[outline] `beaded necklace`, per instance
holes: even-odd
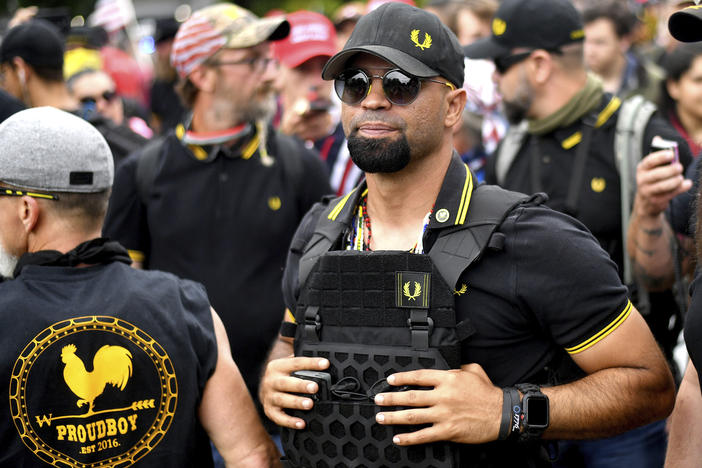
[[[370,245],[372,237],[371,222],[367,212],[367,188],[362,194],[355,214],[351,222],[352,227],[346,241],[346,250],[367,251],[371,250]],[[420,254],[424,253],[423,244],[423,238],[429,223],[433,209],[424,216],[422,230],[414,247],[410,249],[410,253]]]

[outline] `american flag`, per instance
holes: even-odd
[[[134,7],[131,0],[98,0],[95,6],[95,10],[92,14],[89,19],[90,24],[94,26],[102,26],[109,34],[113,33],[135,21],[136,17]]]

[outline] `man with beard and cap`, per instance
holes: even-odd
[[[277,70],[268,43],[288,35],[289,23],[282,17],[260,19],[247,10],[233,4],[221,3],[198,10],[180,27],[173,44],[172,61],[180,76],[180,92],[191,113],[187,121],[143,150],[131,156],[116,173],[114,189],[103,232],[126,246],[137,267],[162,270],[203,283],[229,334],[232,353],[252,394],[257,395],[258,382],[267,353],[275,337],[284,309],[280,284],[287,248],[297,225],[311,205],[330,191],[324,166],[317,156],[292,139],[271,130],[266,124],[275,104],[272,86]]]
[[[702,390],[702,385],[697,368],[702,366],[702,293],[699,270],[690,289],[691,301],[687,312],[684,329],[685,343],[690,359],[677,395],[675,406],[671,419],[668,449],[664,466],[672,468],[689,468],[698,466],[702,455]],[[696,180],[689,192],[675,197],[672,204],[668,207],[668,203],[682,185],[681,178],[675,174],[666,173],[653,162],[642,175],[645,179],[646,185],[640,190],[642,198],[654,209],[647,226],[663,232],[671,232],[671,228],[677,235],[694,236],[698,251],[696,259],[698,266],[702,260],[699,253],[702,242],[700,220],[702,216],[699,203],[693,203],[699,196],[699,170],[688,171],[688,175]],[[685,42],[702,42],[702,5],[693,5],[674,13],[669,19],[668,25],[670,33],[675,39]],[[655,273],[664,276],[672,276],[672,260],[654,266]],[[659,245],[647,245],[659,252],[666,252],[669,260],[673,255],[670,249],[659,241]],[[671,220],[673,214],[688,221],[679,226]],[[666,267],[661,272],[660,265]],[[687,224],[691,225],[691,229],[687,229]],[[695,163],[698,167],[699,157]]]
[[[467,57],[492,59],[496,66],[495,78],[502,97],[505,114],[513,125],[487,164],[486,182],[524,193],[545,192],[549,198],[547,206],[575,217],[589,229],[616,264],[622,280],[629,288],[630,297],[645,318],[673,370],[677,371],[672,356],[682,322],[682,309],[670,285],[661,287],[648,277],[635,278],[636,263],[632,265],[626,252],[626,232],[634,199],[636,166],[643,156],[659,151],[653,145],[655,140],[674,141],[679,149],[679,161],[673,161],[673,151],[663,151],[658,155],[680,175],[692,160],[687,144],[655,111],[654,106],[639,98],[628,103],[603,91],[602,81],[586,71],[584,56],[584,30],[581,16],[569,0],[504,0],[493,19],[491,36],[464,48]],[[610,466],[625,466],[658,467],[663,463],[666,443],[665,424],[657,423],[611,438],[561,444],[561,466]]]
[[[230,467],[278,467],[279,454],[260,421],[237,366],[232,359],[223,324],[211,306],[202,285],[161,272],[130,269],[128,252],[118,243],[99,237],[113,182],[113,158],[105,139],[87,122],[71,114],[51,107],[39,107],[15,113],[0,126],[0,274],[12,278],[0,284],[1,326],[4,331],[0,364],[0,396],[9,407],[0,416],[0,467],[78,466],[211,467],[210,440],[214,442]]]
[[[542,206],[543,196],[527,196],[478,183],[452,147],[452,130],[459,120],[466,101],[462,53],[456,38],[435,15],[405,4],[387,3],[361,18],[345,47],[326,64],[322,77],[332,80],[342,103],[342,120],[353,160],[366,174],[366,181],[347,195],[315,205],[301,222],[291,246],[282,284],[289,311],[261,383],[260,397],[269,418],[283,427],[282,440],[289,466],[423,466],[460,467],[550,466],[544,448],[546,439],[604,437],[667,417],[675,393],[671,374],[644,320],[628,299],[613,262],[586,228],[571,217]]]

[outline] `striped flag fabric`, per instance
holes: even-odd
[[[101,26],[110,34],[112,34],[128,25],[136,20],[135,10],[131,0],[98,0],[95,6],[95,10],[89,18],[89,23],[94,26]]]

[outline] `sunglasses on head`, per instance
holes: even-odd
[[[34,198],[37,198],[53,200],[59,200],[59,196],[55,194],[38,193],[36,192],[17,190],[1,187],[0,188],[0,196],[12,196],[16,197],[27,196]]]
[[[81,104],[95,104],[99,99],[103,99],[108,102],[110,102],[117,96],[116,92],[112,91],[105,91],[100,95],[96,97],[91,96],[87,96],[80,99]]]
[[[342,102],[352,105],[360,103],[370,92],[373,77],[382,80],[382,87],[387,99],[393,104],[402,106],[411,104],[417,97],[421,89],[421,81],[430,81],[448,86],[451,90],[455,90],[455,86],[451,83],[427,78],[422,78],[410,75],[398,69],[391,69],[383,75],[370,75],[362,69],[353,69],[342,72],[335,80],[334,85],[335,91]]]

